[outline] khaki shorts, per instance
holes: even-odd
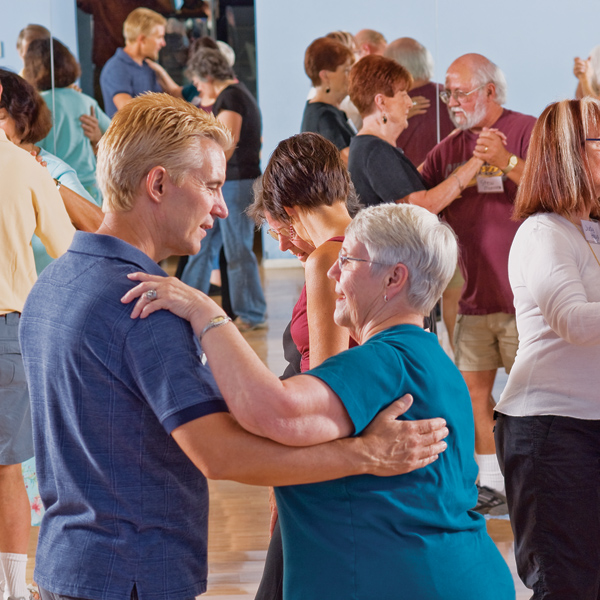
[[[503,366],[508,374],[515,360],[518,344],[518,335],[514,315],[503,313],[496,313],[487,315],[458,315],[454,332],[455,363],[460,371],[478,371],[493,370]]]
[[[455,272],[448,284],[446,289],[457,289],[457,288],[461,289],[464,285],[465,281],[460,270],[460,267],[457,265]]]

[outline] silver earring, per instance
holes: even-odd
[[[384,296],[384,302],[388,303],[386,302],[388,302],[388,298],[386,293]]]

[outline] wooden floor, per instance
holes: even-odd
[[[209,578],[208,591],[202,598],[215,596],[222,600],[248,600],[253,599],[262,573],[268,542],[268,531],[269,515],[266,489],[232,482],[209,482],[210,492],[209,549]],[[303,282],[303,269],[269,269],[262,274],[268,306],[268,330],[246,333],[247,339],[273,372],[280,374],[285,365],[281,350],[281,335],[291,315],[292,308],[300,293]],[[488,530],[511,568],[517,589],[517,600],[529,599],[531,594],[518,579],[515,572],[512,534],[508,520],[488,520]],[[33,528],[29,547],[28,580],[32,579],[38,528]]]

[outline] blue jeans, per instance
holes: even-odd
[[[223,194],[229,213],[228,217],[219,223],[227,265],[232,310],[245,321],[254,324],[264,322],[266,314],[266,303],[260,281],[256,257],[253,251],[254,225],[244,212],[252,200],[252,179],[226,181],[223,187]],[[210,283],[210,274],[221,247],[214,243],[215,228],[208,230],[197,255],[190,256],[181,278],[183,282],[207,294]]]

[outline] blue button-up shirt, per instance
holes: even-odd
[[[190,420],[227,409],[209,369],[199,361],[199,347],[187,322],[166,311],[159,311],[146,319],[130,319],[133,304],[123,305],[119,298],[136,284],[127,279],[127,274],[138,271],[166,275],[145,253],[114,237],[77,232],[69,252],[46,268],[30,293],[21,319],[20,338],[30,389],[39,488],[46,510],[40,530],[34,579],[49,591],[70,596],[102,600],[124,600],[136,585],[139,600],[190,599],[206,590],[207,565],[206,560],[208,497],[206,480],[169,435],[172,430]]]

